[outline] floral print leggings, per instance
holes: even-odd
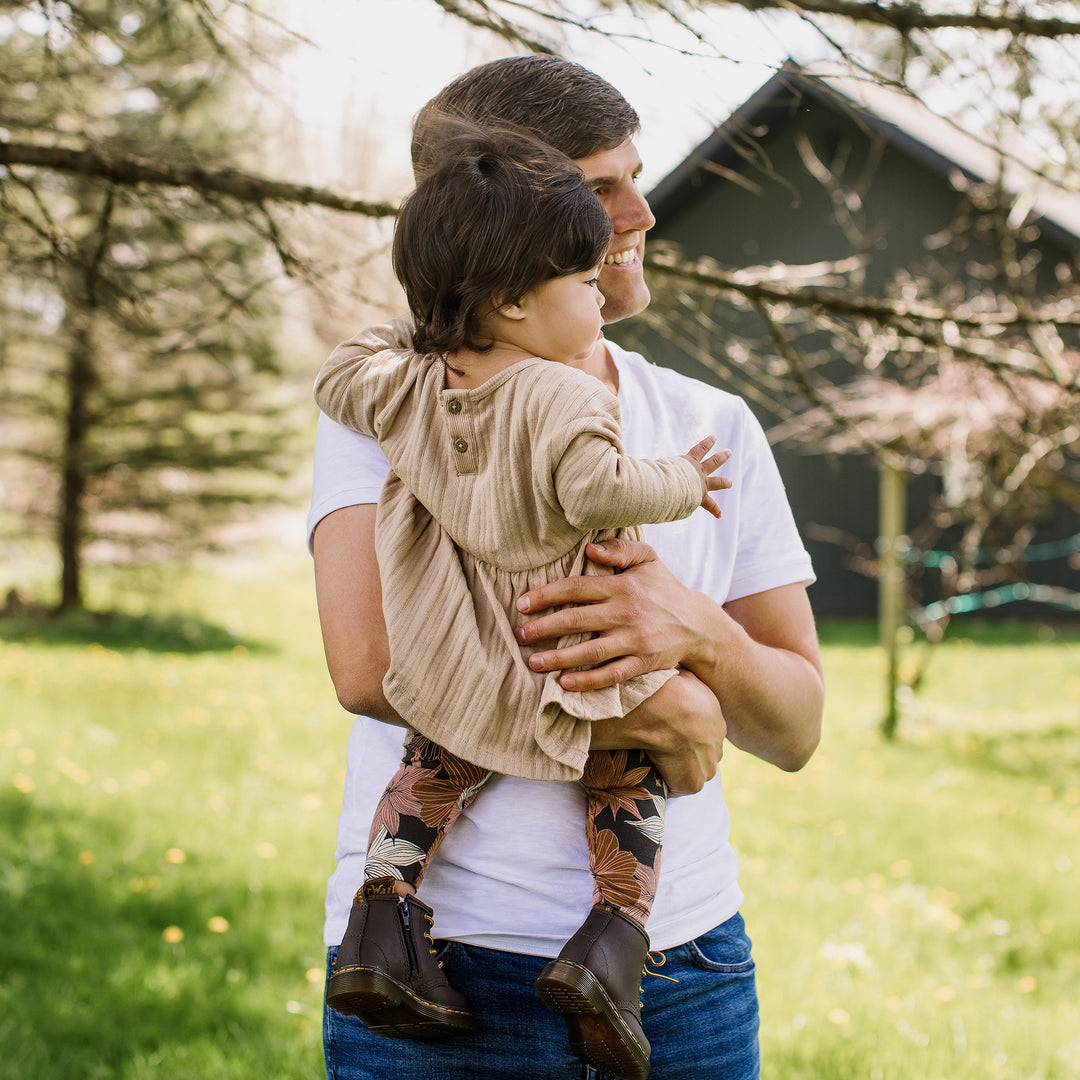
[[[588,757],[581,780],[587,795],[586,835],[594,884],[593,903],[607,902],[644,928],[654,897],[659,872],[667,786],[643,750],[594,751]],[[417,732],[407,738],[401,767],[386,788],[376,810],[369,839],[365,880],[391,876],[418,888],[428,864],[456,819],[474,800],[493,773],[461,759]]]

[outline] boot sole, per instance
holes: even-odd
[[[581,1060],[599,1071],[611,1073],[626,1080],[646,1080],[649,1069],[649,1053],[621,1017],[601,984],[586,968],[565,960],[554,960],[545,967],[535,984],[538,995],[548,1009],[561,1014],[566,1025],[571,1051]]]
[[[474,1028],[471,1013],[452,1009],[419,997],[412,991],[383,972],[373,968],[357,967],[336,971],[328,982],[326,999],[328,1006],[341,1014],[357,1016],[370,1031],[385,1037],[424,1040],[443,1039]]]

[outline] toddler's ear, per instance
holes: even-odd
[[[496,303],[495,310],[498,314],[506,318],[517,321],[524,319],[526,314],[524,309],[520,303]]]

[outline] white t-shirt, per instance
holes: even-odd
[[[709,433],[734,453],[724,472],[734,480],[733,488],[716,494],[724,516],[718,521],[701,510],[680,521],[645,527],[645,537],[668,568],[688,586],[703,591],[719,604],[784,585],[814,581],[810,560],[797,532],[774,459],[760,425],[740,398],[651,363],[608,342],[618,373],[625,452],[638,458],[680,454]],[[421,884],[421,897],[435,909],[435,937],[537,956],[554,957],[588,914],[593,893],[585,839],[585,796],[580,784],[495,776],[450,831]],[[731,917],[741,904],[736,855],[729,841],[729,816],[719,774],[697,794],[669,799],[659,885],[648,927],[652,947],[662,950],[687,942]],[[328,947],[342,941],[354,893],[363,882],[366,842],[375,805],[402,758],[402,729],[358,716],[349,739],[342,811],[339,818],[335,870],[328,882],[324,939]],[[375,441],[320,417],[316,442],[312,502],[308,520],[309,545],[316,523],[329,513],[344,506],[376,502],[388,467]]]

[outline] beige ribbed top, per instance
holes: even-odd
[[[391,660],[383,686],[388,701],[411,726],[454,753],[485,768],[535,779],[577,779],[588,754],[591,720],[626,714],[658,689],[674,672],[656,672],[602,691],[568,692],[559,687],[557,675],[532,673],[512,631],[524,618],[515,611],[515,600],[532,587],[568,576],[610,571],[585,561],[585,543],[645,523],[680,519],[701,504],[702,490],[698,473],[685,458],[633,459],[622,454],[618,401],[597,379],[560,364],[536,358],[523,360],[472,390],[447,390],[442,359],[385,344],[408,341],[412,326],[400,319],[336,349],[318,374],[315,397],[321,409],[340,423],[377,438],[392,468],[379,500],[375,537]]]

